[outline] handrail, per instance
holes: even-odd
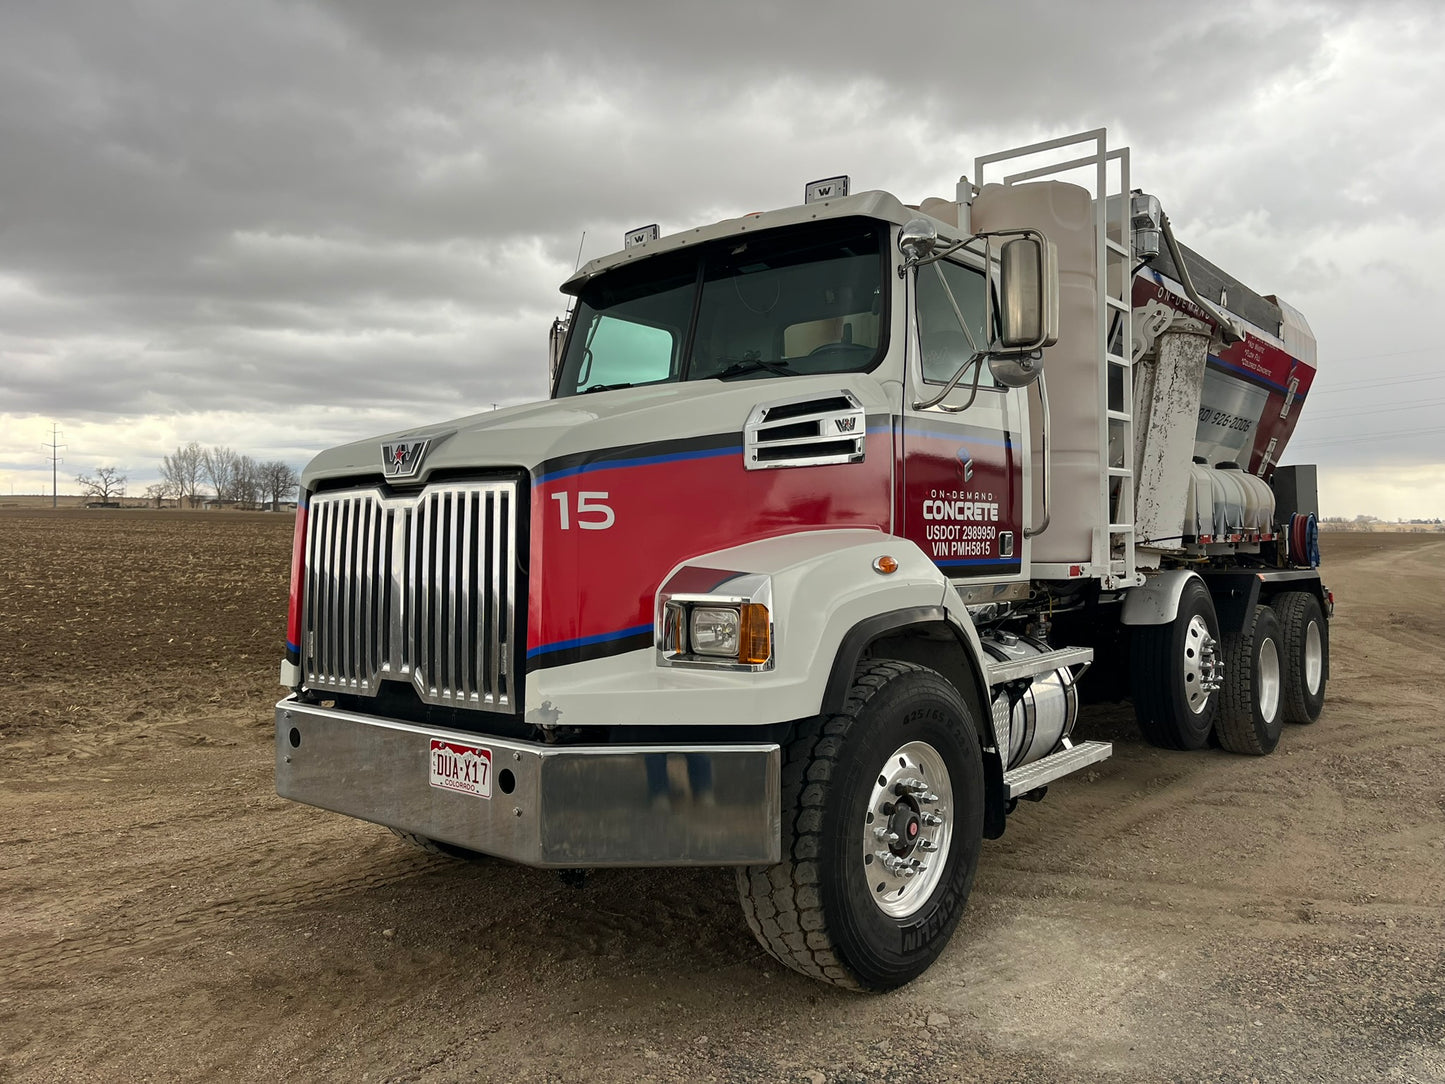
[[[1051,521],[1051,486],[1050,417],[1047,392],[1044,373],[1040,372],[1037,381],[1040,393],[1041,409],[1041,423],[1040,462],[1042,466],[1043,481],[1042,488],[1042,521],[1040,525],[1025,527],[1022,532],[1024,538],[1033,538],[1047,530]]]

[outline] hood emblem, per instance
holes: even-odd
[[[424,438],[404,438],[400,441],[381,444],[385,476],[390,479],[407,479],[415,477],[419,471],[431,440]]]

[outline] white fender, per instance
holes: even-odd
[[[772,669],[754,672],[664,664],[655,646],[611,657],[544,669],[528,675],[527,719],[551,725],[760,725],[808,717],[819,712],[835,658],[847,633],[867,620],[897,610],[931,608],[943,611],[978,658],[977,636],[955,591],[933,563],[914,543],[874,530],[822,530],[797,533],[695,556],[677,566],[661,581],[665,584],[689,566],[764,576],[770,580],[773,657]],[[874,568],[875,558],[890,555],[899,567],[889,575]]]
[[[1131,589],[1125,597],[1120,620],[1123,625],[1161,625],[1174,621],[1185,585],[1191,580],[1203,582],[1196,572],[1185,570],[1168,570],[1149,574],[1145,584]]]

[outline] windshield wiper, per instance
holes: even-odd
[[[635,385],[631,383],[615,383],[613,384],[595,384],[580,390],[577,394],[586,394],[597,392],[630,388]]]
[[[731,364],[716,374],[716,378],[724,380],[764,370],[785,376],[801,375],[798,371],[793,369],[783,362],[757,359],[749,359]]]

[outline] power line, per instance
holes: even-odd
[[[1337,364],[1386,358],[1439,351],[1440,347],[1422,347],[1380,354],[1359,356],[1341,359],[1332,359],[1331,364]]]
[[[1445,432],[1445,426],[1437,426],[1384,433],[1373,433],[1341,438],[1314,438],[1290,443],[1291,448],[1325,444],[1331,445],[1356,443],[1366,441],[1379,441],[1395,439],[1403,437]]]
[[[52,442],[41,446],[48,448],[51,454],[47,458],[52,464],[52,507],[56,508],[58,504],[58,466],[63,460],[58,453],[61,449],[68,448],[68,445],[59,444],[58,439],[60,434],[57,425],[52,423]]]
[[[1445,399],[1434,399],[1369,410],[1348,410],[1322,414],[1310,413],[1307,418],[1311,421],[1316,421],[1384,413],[1392,413],[1412,409],[1423,408],[1445,404]]]
[[[1402,384],[1445,380],[1445,373],[1413,376],[1390,379],[1368,380],[1350,382],[1334,385],[1328,388],[1320,389],[1310,388],[1310,395],[1320,395],[1361,388],[1370,387],[1392,386]]]

